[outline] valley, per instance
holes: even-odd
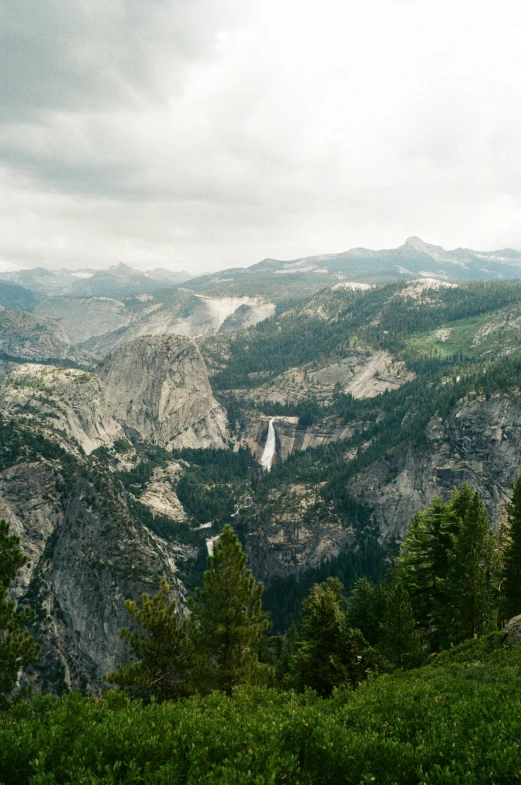
[[[340,576],[348,592],[361,575],[378,581],[392,560],[414,514],[438,494],[445,498],[466,481],[479,491],[494,526],[498,525],[513,482],[521,472],[521,282],[496,280],[459,283],[427,277],[365,286],[324,285],[289,301],[266,294],[267,289],[236,289],[234,279],[200,287],[197,280],[159,291],[134,293],[119,299],[106,295],[41,294],[31,311],[6,305],[0,313],[4,352],[0,367],[0,516],[10,520],[30,558],[14,593],[36,610],[35,632],[44,647],[40,666],[24,678],[57,691],[85,685],[99,690],[102,676],[123,656],[118,640],[123,598],[154,587],[161,574],[167,578],[181,614],[186,614],[186,597],[200,579],[210,543],[228,522],[239,535],[255,575],[266,584],[265,600],[277,631],[286,630],[313,580]],[[299,274],[280,275],[275,268],[270,277],[280,281]]]

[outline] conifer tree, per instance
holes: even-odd
[[[492,608],[498,593],[498,557],[494,534],[490,528],[487,516],[478,494],[465,484],[460,490],[454,489],[447,503],[437,496],[426,509],[415,516],[402,546],[399,561],[400,577],[409,594],[413,612],[423,634],[429,641],[432,649],[444,648],[451,644],[485,632],[491,628]]]
[[[153,597],[143,593],[140,606],[132,600],[127,600],[125,604],[128,614],[145,632],[141,632],[124,628],[120,632],[120,637],[129,642],[138,660],[129,666],[118,666],[116,672],[105,676],[107,682],[118,685],[134,696],[142,697],[154,695],[162,702],[166,700],[177,700],[188,694],[188,675],[190,662],[186,630],[186,625],[178,622],[175,611],[176,607],[175,602],[168,602],[169,584],[162,582],[159,593]]]
[[[400,577],[409,595],[414,615],[424,635],[429,637],[433,649],[447,645],[445,630],[445,610],[449,601],[446,582],[450,561],[450,555],[459,523],[457,516],[449,503],[445,503],[440,497],[434,497],[426,509],[416,514],[402,545],[399,559]]]
[[[397,668],[407,668],[414,667],[420,664],[422,653],[420,638],[408,593],[401,581],[395,576],[386,592],[386,606],[382,626],[381,651],[391,665]]]
[[[385,592],[382,584],[373,585],[364,577],[357,581],[347,601],[346,619],[348,627],[359,629],[367,642],[372,646],[378,645],[381,635],[381,622],[385,608]]]
[[[450,599],[447,608],[447,619],[445,625],[452,643],[458,643],[475,636],[479,637],[491,630],[494,625],[493,590],[492,579],[494,539],[487,515],[478,493],[467,485],[463,485],[461,489],[453,492],[450,503],[451,507],[459,521],[458,530],[450,556],[450,564],[446,584],[447,594]]]
[[[297,627],[293,619],[286,633],[275,637],[275,643],[274,661],[275,667],[275,681],[276,685],[284,689],[293,687],[295,683],[295,665],[299,644],[299,635]]]
[[[325,585],[314,584],[302,605],[301,620],[301,647],[296,661],[298,686],[302,689],[306,686],[312,687],[320,695],[325,696],[330,695],[333,687],[350,681],[345,662],[345,615],[341,607],[341,602],[333,588]]]
[[[26,631],[25,624],[34,614],[28,609],[17,611],[14,602],[8,600],[7,592],[10,584],[28,560],[19,547],[20,538],[9,533],[9,525],[7,521],[0,519],[0,708],[6,705],[8,697],[14,686],[21,668],[30,664],[36,660],[39,648],[32,637]]]
[[[195,655],[196,691],[206,692],[216,689],[231,695],[234,686],[245,683],[264,683],[270,675],[270,667],[259,661],[259,654],[264,634],[269,625],[267,615],[262,608],[263,585],[255,581],[251,571],[246,569],[247,559],[237,536],[227,524],[213,547],[213,552],[208,558],[208,569],[203,576],[203,588],[197,589],[195,597],[190,604],[192,613],[191,624]]]
[[[320,696],[329,696],[335,687],[347,684],[357,684],[366,677],[368,670],[376,670],[376,661],[375,652],[369,647],[360,630],[348,627],[344,606],[345,602],[342,593],[342,585],[338,579],[330,578],[325,583],[313,585],[302,606],[300,647],[295,661],[296,679],[296,686],[300,689],[311,686]]]
[[[496,618],[497,628],[501,629],[508,620],[505,593],[506,572],[505,558],[507,553],[511,546],[510,527],[511,523],[509,519],[507,505],[502,505],[500,512],[498,529],[494,534],[494,546],[492,575],[494,599],[496,607]]]
[[[510,542],[506,550],[504,558],[504,618],[509,619],[521,613],[521,477],[519,477],[513,487],[512,497],[507,509],[508,519],[510,526]]]

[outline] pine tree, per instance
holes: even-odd
[[[452,643],[458,643],[475,636],[479,637],[491,630],[494,626],[493,589],[492,583],[494,538],[486,512],[477,492],[472,490],[467,484],[459,490],[453,492],[450,503],[451,507],[459,521],[458,530],[450,556],[450,564],[446,584],[447,595],[450,599],[447,608],[447,618],[445,625]]]
[[[506,550],[504,558],[504,618],[509,619],[521,613],[521,477],[519,477],[513,486],[512,498],[507,508],[508,519],[510,526],[510,542]]]
[[[429,630],[432,613],[432,591],[434,579],[433,568],[429,553],[430,532],[427,523],[427,510],[416,513],[411,522],[406,535],[401,545],[400,552],[397,562],[402,582],[408,592],[415,616],[424,631]]]
[[[380,648],[389,663],[396,668],[409,668],[419,665],[422,657],[422,647],[408,592],[398,578],[393,578],[386,592],[386,607],[382,624],[382,636]]]
[[[348,683],[349,679],[345,661],[345,615],[341,607],[341,602],[333,588],[324,585],[315,584],[302,604],[301,621],[301,647],[296,661],[298,686],[302,689],[307,686],[313,688],[321,696],[330,695],[333,688],[341,684]]]
[[[300,647],[295,660],[296,685],[300,690],[310,686],[321,696],[329,696],[335,687],[347,684],[355,685],[365,679],[368,671],[376,669],[375,653],[368,645],[361,632],[348,626],[344,607],[345,603],[342,592],[343,587],[338,579],[329,578],[324,584],[314,584],[302,606]]]
[[[142,697],[154,695],[162,702],[166,700],[177,700],[188,694],[188,678],[190,659],[185,624],[179,624],[175,611],[176,607],[175,602],[168,602],[169,584],[163,582],[157,595],[151,598],[146,594],[142,594],[141,607],[134,601],[128,599],[125,603],[128,614],[146,633],[123,628],[120,632],[120,637],[129,642],[138,660],[129,666],[118,666],[116,672],[105,676],[107,682],[118,685],[134,696]]]
[[[21,668],[30,664],[36,660],[39,650],[33,638],[27,633],[24,626],[33,614],[29,609],[17,611],[14,602],[9,601],[7,595],[8,587],[28,560],[19,547],[19,537],[9,534],[9,525],[7,521],[0,519],[0,708],[6,705],[7,699],[15,684]]]
[[[508,620],[505,593],[505,573],[506,569],[505,560],[506,554],[510,548],[512,543],[510,533],[511,524],[508,514],[507,505],[502,505],[500,512],[500,516],[498,529],[494,536],[494,545],[492,577],[496,610],[496,618],[497,628],[501,629]]]
[[[385,607],[385,591],[381,584],[373,585],[364,577],[357,581],[347,602],[346,618],[348,627],[359,629],[367,642],[372,646],[378,645],[381,635],[381,622]]]
[[[299,644],[299,634],[295,622],[292,620],[288,629],[284,636],[280,636],[280,648],[276,664],[276,683],[283,688],[291,687],[295,682],[295,665]]]
[[[234,686],[245,683],[261,683],[266,681],[270,674],[270,668],[259,661],[259,654],[264,634],[269,626],[267,615],[262,609],[263,585],[255,580],[250,570],[246,569],[247,557],[236,534],[227,524],[213,547],[213,552],[208,558],[208,569],[203,576],[203,588],[196,589],[196,594],[190,605],[192,612],[191,625],[196,661],[196,691],[206,692],[215,689],[222,690],[231,695]]]
[[[450,555],[459,523],[457,516],[449,503],[444,503],[440,497],[434,497],[426,509],[416,514],[401,548],[400,556],[398,561],[401,579],[409,595],[414,615],[424,636],[429,638],[432,647],[437,649],[447,644],[444,627],[445,621],[445,610],[449,600],[446,583],[450,561]]]

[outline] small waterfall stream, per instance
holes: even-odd
[[[262,456],[260,460],[260,464],[265,470],[270,471],[276,447],[276,436],[273,424],[275,418],[271,418],[269,421],[267,439]]]
[[[215,542],[219,539],[219,535],[217,535],[211,538],[207,539],[206,540],[206,544],[208,555],[211,556],[213,555],[213,547]]]

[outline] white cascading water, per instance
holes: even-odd
[[[206,540],[206,544],[208,555],[211,556],[213,555],[213,547],[215,542],[219,539],[219,535],[217,535],[211,538],[207,539]]]
[[[275,418],[271,418],[269,421],[267,438],[264,450],[260,460],[260,464],[265,470],[270,471],[276,447],[276,439],[275,430],[273,424]]]

